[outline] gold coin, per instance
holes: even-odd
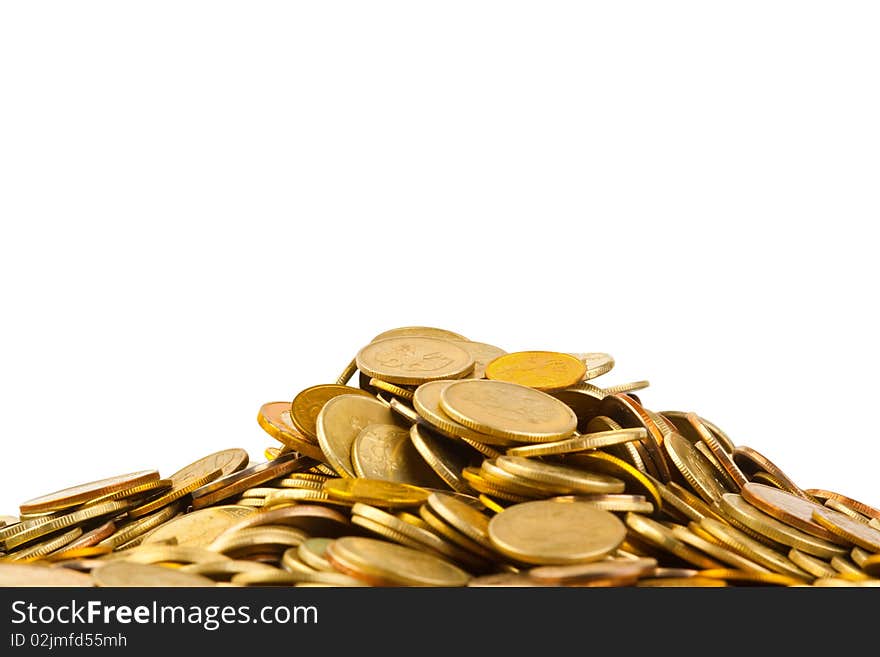
[[[812,515],[816,509],[830,511],[818,503],[807,500],[795,494],[758,483],[750,482],[742,488],[742,497],[749,503],[768,514],[781,521],[813,536],[838,544],[845,543],[841,538],[813,520]]]
[[[395,384],[410,385],[418,385],[428,381],[464,377],[474,370],[474,358],[457,343],[441,339],[419,336],[386,338],[369,344],[359,351],[356,358],[359,370],[369,376],[381,379]]]
[[[422,488],[410,485],[387,481],[366,479],[343,479],[328,480],[323,486],[323,490],[330,498],[349,503],[359,502],[384,508],[417,506],[423,503],[428,499],[430,492]]]
[[[295,428],[310,441],[314,442],[318,440],[316,423],[318,415],[323,407],[329,400],[342,395],[356,395],[375,400],[370,393],[360,389],[343,385],[323,384],[310,387],[303,390],[295,396],[292,402],[288,404],[289,416]]]
[[[199,488],[192,492],[193,502],[193,507],[198,510],[215,504],[219,501],[227,499],[248,489],[280,477],[303,470],[314,464],[314,460],[307,457],[302,457],[294,452],[279,456],[275,460],[253,465],[215,480]]]
[[[667,435],[663,445],[670,459],[685,479],[691,486],[705,501],[711,504],[719,502],[722,496],[728,492],[723,481],[719,478],[711,464],[696,450],[694,446],[678,433]]]
[[[646,436],[646,430],[642,428],[634,428],[632,429],[621,429],[581,434],[562,440],[511,447],[506,451],[509,456],[529,457],[573,453],[601,448],[620,444],[636,440],[643,440]]]
[[[114,533],[101,540],[97,545],[102,546],[108,546],[114,549],[120,548],[134,539],[141,538],[148,532],[163,524],[175,516],[179,510],[179,504],[173,503],[152,514],[124,524],[118,527]]]
[[[401,398],[411,401],[414,397],[414,393],[412,389],[402,387],[380,380],[382,379],[370,378],[370,385],[376,389],[384,391]]]
[[[481,443],[487,442],[504,445],[510,444],[510,440],[506,438],[500,438],[481,433],[463,425],[451,418],[441,407],[441,395],[443,390],[457,381],[444,381],[426,382],[417,388],[414,394],[413,404],[420,417],[437,431],[451,438],[462,437]]]
[[[412,337],[414,336],[435,338],[459,342],[459,341],[466,342],[468,339],[457,333],[444,329],[432,327],[420,326],[408,326],[391,329],[383,332],[374,337],[370,342],[374,342],[388,338],[407,337]]]
[[[144,470],[78,485],[35,498],[21,504],[20,509],[21,514],[31,514],[58,511],[85,503],[94,498],[159,479],[159,473],[154,470]]]
[[[292,477],[287,477],[276,481],[278,487],[283,488],[296,488],[314,490],[322,490],[323,482],[334,477],[323,477],[317,480],[300,478],[300,476],[296,476]]]
[[[563,465],[557,465],[515,456],[502,456],[495,461],[498,467],[537,485],[548,486],[555,492],[560,494],[595,493],[622,493],[625,487],[624,482],[618,478],[607,475],[589,472],[576,468]]]
[[[216,581],[227,581],[237,574],[247,572],[276,572],[277,569],[266,564],[248,560],[236,560],[223,557],[219,560],[206,562],[186,564],[180,567],[177,571],[208,577]]]
[[[463,469],[474,464],[476,460],[476,452],[471,448],[459,440],[439,437],[426,427],[413,424],[409,432],[411,443],[425,461],[448,487],[459,492],[466,493],[471,490],[468,484],[461,474]],[[432,486],[436,488],[442,488],[442,486]]]
[[[470,554],[478,556],[488,563],[496,561],[498,556],[495,552],[472,540],[448,524],[435,513],[426,505],[422,505],[419,510],[421,521],[425,524],[425,528],[432,531],[452,543],[460,547]]]
[[[26,527],[20,531],[9,536],[0,542],[7,551],[11,549],[25,544],[38,538],[43,537],[65,528],[80,524],[89,520],[112,514],[126,508],[126,502],[110,501],[95,505],[85,507],[55,518]]]
[[[741,570],[760,572],[770,572],[768,569],[723,546],[712,542],[682,526],[676,526],[671,529],[672,533],[676,538],[701,552],[718,561]]]
[[[733,452],[733,459],[746,476],[758,471],[763,471],[771,475],[782,489],[796,496],[812,502],[814,500],[799,487],[777,466],[766,457],[749,446],[736,446]]]
[[[604,388],[606,395],[608,394],[629,393],[645,389],[650,386],[650,382],[646,380],[641,380],[632,382],[608,386]]]
[[[688,413],[688,420],[696,429],[703,443],[708,447],[718,464],[734,483],[738,490],[749,481],[734,461],[732,457],[724,448],[720,442],[708,428],[704,426],[699,417],[694,413]]]
[[[830,561],[831,566],[841,575],[838,576],[856,580],[865,579],[869,577],[860,567],[843,557],[835,556]]]
[[[873,554],[865,558],[859,566],[871,577],[880,577],[880,554]]]
[[[589,429],[588,424],[598,415],[602,399],[606,396],[605,391],[587,383],[582,383],[578,386],[549,394],[570,407],[578,419],[578,429],[582,432],[589,432],[600,431],[610,427],[604,427],[600,429]]]
[[[394,424],[370,424],[360,431],[352,446],[351,459],[354,471],[358,477],[370,479],[379,479],[432,488],[445,488],[444,482],[422,457],[410,438],[410,431]]]
[[[485,508],[495,514],[499,513],[504,510],[505,506],[503,506],[489,496],[485,494],[479,494],[478,499],[484,504]]]
[[[652,467],[657,472],[653,474],[664,483],[670,480],[671,474],[663,452],[664,435],[649,414],[632,395],[620,394],[605,395],[600,404],[600,415],[606,416],[614,420],[623,428],[644,427],[647,431],[646,437],[639,444],[648,454],[646,461],[649,473]]]
[[[116,525],[114,521],[110,520],[89,531],[84,533],[67,546],[67,549],[72,549],[86,548],[96,546],[102,541],[113,534],[116,530]]]
[[[115,559],[123,559],[132,563],[151,564],[181,564],[211,562],[228,558],[204,548],[193,546],[180,546],[167,544],[140,545],[123,552],[116,551],[110,558]]]
[[[27,547],[8,554],[3,558],[8,561],[24,561],[41,558],[66,546],[83,533],[81,527],[73,527],[73,528],[39,543],[31,545]]]
[[[691,564],[701,568],[709,568],[721,566],[718,562],[699,550],[695,550],[677,537],[670,528],[654,520],[639,514],[627,513],[625,517],[626,526],[630,531],[630,535],[634,534],[644,541]]]
[[[793,547],[788,554],[788,558],[799,567],[813,576],[817,578],[824,577],[836,577],[840,574],[830,564],[815,557],[800,551]]]
[[[859,513],[870,518],[876,519],[880,519],[880,510],[857,500],[835,492],[822,489],[807,489],[805,492],[809,495],[824,502],[830,499],[835,500],[844,504]]]
[[[489,525],[489,534],[492,544],[496,550],[519,562],[541,565],[559,565],[591,562],[600,559],[614,551],[624,540],[626,530],[622,522],[613,514],[582,503],[561,504],[556,502],[544,500],[524,503],[509,507],[491,519]]]
[[[498,467],[494,459],[487,459],[482,462],[480,469],[480,474],[482,478],[498,488],[526,498],[544,498],[553,493],[553,486],[548,484],[540,484]]]
[[[840,539],[874,553],[880,553],[880,531],[863,522],[854,519],[844,514],[817,505],[817,508],[813,509],[811,517],[812,521],[824,528]]]
[[[615,364],[614,358],[610,354],[599,352],[588,352],[586,353],[570,354],[576,357],[584,363],[586,370],[583,379],[590,380],[602,375],[612,370]]]
[[[641,495],[619,494],[589,494],[585,495],[565,495],[548,498],[554,501],[563,503],[572,502],[578,502],[590,504],[597,508],[612,512],[635,512],[649,515],[654,512],[654,506]]]
[[[281,525],[297,528],[311,536],[335,537],[350,534],[352,529],[347,517],[338,511],[327,507],[311,504],[298,504],[294,506],[289,506],[260,510],[243,518],[234,525],[225,530],[222,536],[228,533],[233,533],[245,528],[268,525]]]
[[[506,354],[507,352],[493,345],[479,342],[467,341],[453,341],[459,346],[469,353],[474,359],[475,363],[473,372],[467,378],[481,379],[485,377],[486,366],[491,361]]]
[[[357,364],[355,359],[352,359],[346,367],[340,374],[337,378],[335,382],[338,385],[346,385],[357,371]]]
[[[621,479],[627,484],[636,487],[640,492],[644,492],[657,510],[662,510],[663,502],[658,489],[648,477],[626,462],[612,455],[599,451],[578,453],[572,457],[572,462],[591,471],[595,471]]]
[[[324,459],[323,453],[316,443],[316,439],[309,438],[293,425],[290,412],[290,404],[286,402],[271,402],[262,406],[257,417],[258,422],[263,429],[283,445],[280,452],[277,448],[269,448],[265,453],[267,460],[273,460],[285,452],[294,451],[318,460]]]
[[[443,410],[455,420],[474,430],[494,436],[524,442],[547,442],[568,437],[576,428],[577,418],[571,409],[554,397],[529,387],[502,381],[480,380],[466,380],[453,383],[441,391],[440,404]]]
[[[626,559],[608,559],[590,563],[559,566],[539,566],[529,570],[528,574],[531,578],[548,585],[566,585],[586,583],[592,581],[610,578],[616,580],[619,585],[631,585],[642,577],[653,574],[658,564],[655,558],[637,558],[632,560]]]
[[[725,490],[732,491],[739,491],[741,488],[730,476],[720,463],[709,447],[704,442],[700,442],[693,445],[696,450],[707,460],[718,476],[720,481],[723,482]]]
[[[791,562],[788,558],[754,539],[735,528],[720,522],[712,518],[705,518],[699,522],[699,526],[721,542],[724,546],[769,569],[774,572],[806,581],[812,579],[810,575]]]
[[[328,571],[333,571],[332,566],[326,557],[326,550],[329,545],[335,539],[325,538],[309,538],[299,545],[296,549],[296,553],[301,560],[315,570]]]
[[[801,579],[773,572],[760,572],[723,568],[716,568],[699,571],[698,577],[722,580],[732,582],[739,584],[751,584],[763,586],[771,585],[786,586],[798,586],[804,584]]]
[[[523,573],[503,572],[475,577],[468,581],[467,587],[487,588],[504,587],[513,587],[517,588],[532,587],[540,587],[549,586],[534,579]]]
[[[833,510],[848,516],[856,520],[865,524],[869,524],[872,519],[861,514],[845,504],[835,499],[827,499],[823,502],[825,506]]]
[[[242,529],[232,532],[225,532],[214,540],[209,547],[209,551],[240,556],[248,554],[279,554],[289,547],[296,547],[309,537],[304,532],[292,527],[264,525]]]
[[[442,520],[471,540],[484,548],[494,551],[494,546],[489,535],[489,526],[490,518],[472,506],[452,496],[441,493],[432,493],[427,500],[427,507]]]
[[[55,568],[40,564],[0,563],[0,588],[7,587],[90,587],[94,585],[91,578],[88,574],[65,568]]]
[[[102,587],[199,587],[214,586],[214,582],[209,578],[198,575],[156,565],[135,563],[121,560],[111,561],[92,571],[91,577],[95,585]]]
[[[130,487],[117,492],[113,492],[94,498],[88,502],[88,506],[93,506],[104,502],[111,501],[120,500],[147,494],[154,494],[172,488],[172,481],[169,479],[159,479],[135,486]]]
[[[351,460],[352,445],[362,430],[372,424],[395,424],[395,418],[390,409],[375,399],[363,396],[346,394],[334,397],[324,404],[317,418],[317,429],[318,441],[326,460],[341,477],[357,477]]]
[[[155,543],[170,542],[179,546],[207,547],[210,543],[226,529],[254,511],[250,508],[234,505],[227,505],[193,511],[168,522],[159,527],[143,540],[143,545]]]
[[[675,587],[684,587],[688,588],[703,587],[726,587],[727,583],[721,579],[696,576],[690,576],[688,577],[665,577],[643,578],[636,583],[636,587],[658,587],[662,588]]]
[[[219,470],[219,476],[223,477],[239,471],[246,467],[249,461],[248,453],[244,449],[238,448],[232,448],[219,451],[204,457],[182,468],[168,477],[174,486],[185,486],[195,480],[205,478]]]
[[[128,511],[128,517],[134,519],[145,516],[190,494],[197,489],[211,482],[220,477],[222,472],[219,468],[203,476],[196,478],[183,478],[177,481],[181,483],[175,483],[169,491],[143,504]]]
[[[506,488],[499,487],[485,478],[483,476],[481,468],[468,467],[462,471],[462,475],[466,479],[473,490],[479,493],[487,494],[499,499],[516,503],[529,501],[531,497],[522,495],[512,492]]]
[[[327,550],[331,563],[337,564],[359,579],[367,579],[370,583],[377,582],[394,586],[429,586],[452,587],[464,586],[470,578],[469,574],[456,566],[441,558],[428,553],[375,539],[349,536],[338,539]]]
[[[88,559],[103,556],[113,551],[109,546],[98,546],[96,545],[87,547],[71,548],[72,542],[64,546],[63,550],[58,551],[46,556],[45,559],[54,563],[70,560]]]
[[[744,525],[776,542],[815,556],[829,559],[836,555],[846,555],[847,549],[801,531],[768,515],[752,505],[739,494],[730,493],[724,495],[720,502],[720,509],[728,516],[737,520]]]
[[[485,368],[485,375],[487,379],[514,383],[546,392],[552,392],[565,389],[580,382],[586,373],[586,366],[581,360],[569,354],[547,351],[522,351],[502,355],[490,361]]]

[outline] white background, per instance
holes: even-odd
[[[877,505],[878,409],[877,219],[880,154],[880,10],[869,2],[322,2],[4,3],[0,15],[0,438],[2,446],[1,515],[35,495],[83,481],[149,467],[167,474],[207,452],[240,445],[257,460],[273,441],[255,424],[258,406],[335,378],[360,346],[384,329],[413,324],[438,325],[505,348],[611,352],[619,365],[598,384],[649,378],[642,400],[652,410],[695,410],[772,459],[803,487],[827,487]]]

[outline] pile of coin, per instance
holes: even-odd
[[[266,449],[266,462],[250,465],[247,451],[237,448],[218,451],[164,478],[152,469],[71,487],[22,503],[17,516],[0,516],[0,586],[729,586],[875,586],[880,584],[880,510],[835,491],[801,487],[755,448],[736,444],[718,426],[692,411],[648,410],[638,395],[648,381],[601,387],[594,381],[615,366],[608,353],[508,352],[440,328],[406,326],[382,333],[365,345],[335,382],[307,387],[288,401],[268,402],[259,409],[258,424],[280,444]]]

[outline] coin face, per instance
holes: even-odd
[[[144,470],[108,478],[78,485],[35,498],[21,504],[20,508],[21,514],[33,514],[57,511],[84,503],[96,497],[146,483],[160,478],[157,470]]]
[[[821,538],[831,542],[840,544],[842,539],[812,519],[813,510],[829,511],[826,507],[802,498],[792,493],[754,482],[748,482],[742,489],[742,497],[752,505],[779,520],[813,536]]]
[[[483,434],[452,419],[441,406],[441,393],[450,385],[456,383],[456,381],[443,380],[424,383],[415,390],[413,404],[420,417],[437,430],[450,437],[463,437],[480,443],[484,442],[506,444],[511,442],[507,439]]]
[[[357,477],[351,460],[352,445],[361,431],[371,424],[379,424],[392,425],[396,424],[395,417],[391,410],[376,399],[355,395],[341,395],[332,398],[323,405],[316,422],[318,441],[327,461],[340,476],[347,477]]]
[[[500,356],[489,362],[485,369],[485,377],[491,380],[505,381],[522,385],[546,392],[554,392],[573,386],[582,380],[586,372],[586,367],[583,361],[569,354],[547,351],[521,351]]]
[[[359,433],[352,446],[351,459],[355,473],[360,477],[371,479],[379,479],[435,488],[445,488],[445,483],[424,460],[410,438],[410,431],[394,424],[369,424]]]
[[[160,526],[143,540],[143,545],[154,543],[170,542],[175,545],[184,546],[206,547],[227,528],[254,511],[250,508],[233,505],[228,505],[193,511],[183,515]]]
[[[468,352],[456,343],[440,339],[415,336],[388,338],[371,343],[360,350],[356,358],[359,369],[367,375],[397,384],[408,385],[416,385],[433,380],[462,378],[473,371],[475,360]]]
[[[102,587],[197,587],[214,586],[214,582],[205,576],[182,572],[176,569],[150,564],[134,563],[122,560],[108,562],[108,563],[92,571],[91,577],[96,585]]]
[[[672,462],[692,487],[707,502],[711,504],[718,502],[725,493],[729,492],[713,466],[695,447],[678,433],[667,435],[663,445]]]
[[[507,352],[493,345],[479,342],[465,341],[457,341],[454,343],[467,351],[474,359],[475,363],[473,372],[467,378],[484,379],[487,364],[491,361],[507,353]]]
[[[317,441],[317,417],[326,402],[335,397],[342,395],[358,395],[373,399],[372,395],[367,391],[343,385],[325,384],[310,387],[303,390],[295,396],[292,402],[288,406],[289,416],[295,427],[304,435],[313,441]]]
[[[470,577],[468,573],[445,560],[429,553],[380,540],[349,536],[336,540],[327,550],[328,557],[333,565],[340,565],[347,573],[359,578],[399,586],[426,586],[457,587],[466,585]]]
[[[566,438],[575,430],[577,418],[571,408],[550,395],[526,386],[502,381],[480,380],[467,380],[453,383],[441,391],[441,408],[456,421],[477,431],[502,438],[526,442],[546,442]]]
[[[244,449],[238,448],[232,448],[219,451],[204,457],[180,469],[169,477],[174,486],[184,486],[195,480],[204,478],[215,471],[219,471],[218,478],[241,470],[247,466],[249,461],[248,453]]]
[[[495,549],[520,562],[541,565],[555,565],[585,563],[599,560],[617,548],[624,541],[626,530],[622,522],[611,513],[583,503],[562,503],[544,500],[519,504],[509,507],[491,519],[489,525],[489,535]]]

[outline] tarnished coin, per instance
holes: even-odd
[[[623,493],[625,486],[624,482],[618,478],[598,473],[594,473],[568,466],[552,464],[515,456],[502,456],[494,461],[499,468],[558,494]]]
[[[419,487],[400,483],[380,480],[340,478],[326,481],[323,486],[323,490],[330,498],[352,503],[358,502],[383,508],[412,507],[424,503],[428,498],[430,491]]]
[[[169,568],[151,564],[134,563],[117,559],[93,570],[91,574],[91,578],[95,585],[102,587],[201,587],[214,586],[214,582],[206,577]]]
[[[583,503],[564,504],[552,501],[534,501],[511,506],[492,518],[489,524],[489,537],[495,549],[518,562],[541,565],[585,563],[598,560],[614,551],[624,540],[626,530],[622,522],[611,513]]]
[[[241,470],[247,466],[249,461],[248,453],[243,449],[237,447],[216,452],[202,458],[182,468],[168,477],[175,487],[180,486],[185,486],[197,479],[202,479],[219,471],[218,477],[223,477]]]
[[[183,515],[162,525],[145,538],[141,545],[168,542],[180,546],[206,547],[219,535],[242,518],[254,512],[251,508],[233,505],[227,505],[198,510]]]
[[[440,328],[421,326],[408,326],[391,329],[383,332],[374,337],[371,342],[382,340],[389,338],[408,337],[424,337],[455,341],[469,341],[465,337],[455,332]]]
[[[748,482],[742,489],[742,497],[748,502],[759,509],[779,520],[813,536],[835,543],[846,545],[846,541],[813,520],[812,515],[816,509],[835,513],[819,504],[805,499],[795,494],[758,483]]]
[[[444,380],[424,383],[417,388],[414,394],[413,405],[419,416],[433,428],[451,438],[460,437],[469,439],[478,443],[487,443],[507,445],[512,441],[506,438],[493,436],[479,432],[458,422],[450,417],[441,406],[441,394],[448,386],[457,382]]]
[[[359,370],[369,376],[381,379],[392,383],[406,385],[418,385],[427,381],[454,378],[460,378],[473,372],[475,362],[473,357],[457,343],[441,339],[417,336],[387,338],[370,343],[359,351],[356,358]]]
[[[443,489],[447,486],[422,457],[410,438],[410,431],[394,424],[370,424],[360,431],[352,446],[351,457],[353,469],[358,477],[370,479],[380,479],[426,487]]]
[[[475,363],[473,372],[467,378],[484,379],[487,364],[491,361],[507,353],[507,352],[493,345],[479,342],[465,341],[457,341],[454,343],[467,351],[474,359]]]
[[[429,586],[452,587],[464,586],[470,578],[469,574],[446,560],[425,552],[375,539],[349,536],[338,539],[327,548],[327,556],[337,569],[356,578],[378,585],[405,586]]]
[[[362,430],[372,424],[383,424],[392,425],[396,424],[395,417],[390,409],[375,399],[362,396],[346,394],[334,397],[325,403],[318,415],[316,424],[318,441],[327,461],[341,477],[357,477],[351,460],[352,445]]]
[[[445,412],[458,422],[476,431],[503,438],[525,442],[547,442],[566,438],[574,431],[578,419],[569,407],[552,396],[532,388],[509,382],[485,380],[466,380],[453,383],[441,391],[441,406]]]
[[[479,459],[477,452],[462,441],[438,436],[426,427],[415,424],[410,427],[410,437],[411,443],[425,461],[448,487],[458,492],[467,493],[471,490],[467,482],[461,474],[464,468],[475,465]],[[440,489],[444,486],[433,486]]]
[[[0,588],[5,587],[90,587],[94,586],[92,579],[88,574],[65,568],[52,568],[47,566],[32,564],[0,563]]]
[[[296,429],[312,441],[317,441],[317,417],[323,407],[330,399],[342,395],[357,395],[374,399],[370,393],[361,389],[343,385],[323,384],[307,388],[298,393],[288,406],[289,416]]]
[[[576,384],[583,379],[586,372],[586,366],[581,360],[569,354],[547,351],[523,351],[501,355],[486,364],[485,375],[487,379],[514,383],[546,392],[552,392],[562,390]]]
[[[85,503],[94,498],[159,479],[159,471],[151,470],[144,470],[77,485],[35,498],[21,504],[20,508],[21,514],[31,514],[58,511]]]

